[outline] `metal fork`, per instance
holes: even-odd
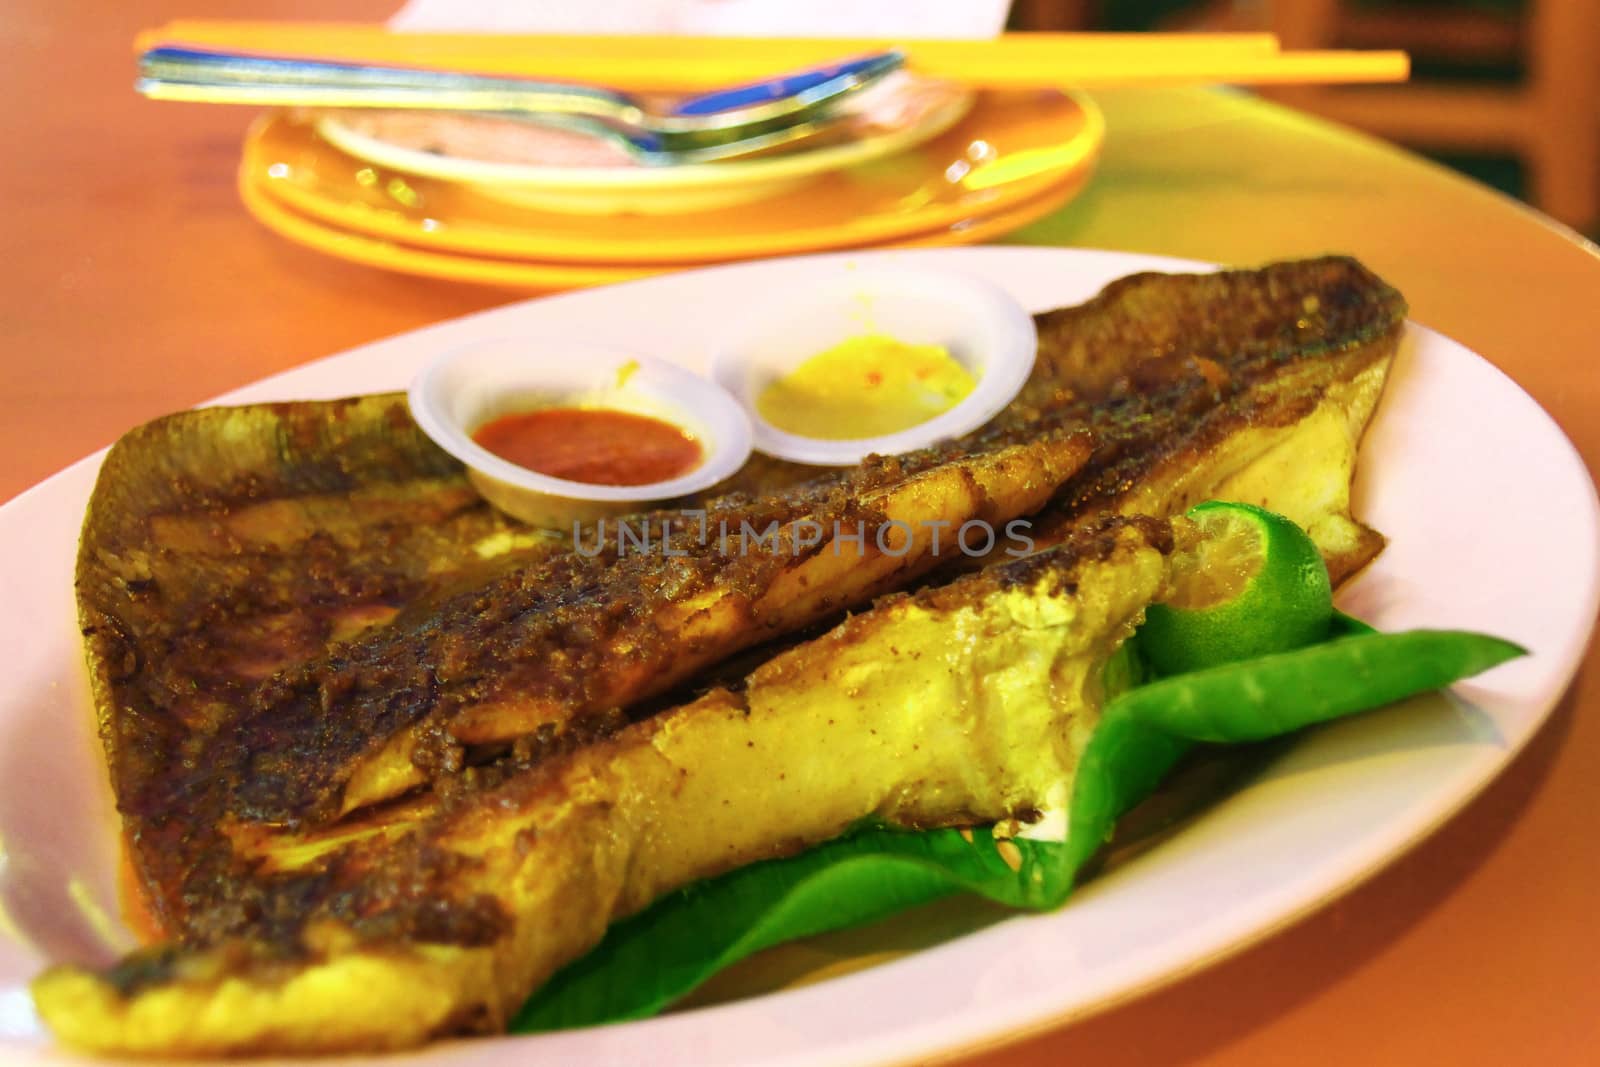
[[[152,98],[206,102],[349,108],[396,108],[490,112],[605,137],[618,143],[640,161],[652,164],[697,162],[756,153],[816,135],[830,127],[843,100],[904,65],[903,53],[888,51],[691,97],[661,111],[628,94],[600,87],[440,71],[246,55],[165,47],[141,55],[138,91]]]

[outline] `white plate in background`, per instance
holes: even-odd
[[[487,197],[526,208],[590,215],[695,213],[766,199],[794,189],[824,173],[881,159],[931,140],[955,125],[973,108],[974,93],[939,88],[940,97],[909,122],[867,132],[845,141],[756,158],[661,166],[627,165],[553,165],[485,159],[429,151],[419,143],[402,143],[361,131],[337,111],[323,115],[316,122],[317,133],[347,154],[401,172],[465,184]],[[538,127],[529,123],[514,133],[537,135]],[[429,119],[440,123],[462,120],[442,113]]]

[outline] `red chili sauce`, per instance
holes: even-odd
[[[581,483],[620,486],[644,485],[676,478],[694,469],[703,460],[702,446],[691,434],[667,422],[647,416],[604,409],[552,408],[500,416],[478,428],[472,435],[474,441],[497,456],[541,474]]]

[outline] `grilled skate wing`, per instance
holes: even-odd
[[[998,524],[1039,509],[1089,455],[1088,435],[1071,429],[953,457],[854,498],[790,516],[775,526],[772,541],[716,537],[703,544],[686,537],[681,558],[655,552],[587,566],[570,553],[552,568],[516,572],[411,628],[395,626],[284,679],[250,718],[217,742],[217,764],[238,767],[240,813],[254,819],[316,823],[384,800],[427,780],[430,760],[419,758],[420,745],[443,742],[447,771],[450,747],[513,740],[547,727],[558,732],[662,692],[741,648],[794,631],[892,589],[956,553],[950,531],[975,518]],[[795,523],[811,522],[822,540],[802,547]],[[872,532],[890,521],[901,524],[881,547]]]
[[[752,733],[774,719],[799,722],[850,666],[897,692],[923,686],[916,709],[983,699],[990,686],[942,687],[917,671],[881,665],[880,608],[828,635],[833,655],[776,659],[739,695],[722,691],[625,728],[619,714],[568,720],[563,743],[544,748],[538,727],[483,773],[459,762],[467,740],[510,736],[552,707],[520,692],[512,646],[495,647],[441,731],[409,728],[435,709],[419,706],[405,722],[329,716],[351,678],[389,700],[409,691],[392,658],[365,676],[327,669],[364,648],[413,643],[460,603],[510,606],[506,586],[537,594],[573,557],[547,537],[510,528],[467,494],[458,470],[418,435],[395,397],[186,414],[131,434],[109,457],[86,524],[78,585],[97,703],[134,857],[162,920],[188,947],[140,955],[104,979],[61,969],[39,984],[40,1006],[53,1028],[85,1047],[163,1052],[359,1049],[413,1043],[435,1033],[495,1028],[526,989],[661,887],[722,869],[700,828],[650,824],[728,789],[727,825],[708,801],[699,807],[731,866],[829,836],[829,797],[816,816],[770,798],[815,778],[855,805],[916,825],[1008,813],[1036,785],[1001,720],[1028,731],[1028,716],[1001,699],[965,761],[894,778],[890,794],[874,794],[905,753],[863,746],[863,792],[839,787],[857,749],[830,747],[835,728]],[[1397,294],[1350,260],[1328,259],[1206,276],[1138,276],[1115,284],[1090,304],[1040,317],[1041,357],[1026,391],[982,438],[959,443],[864,485],[839,474],[788,496],[761,498],[762,515],[898,516],[1035,514],[1036,543],[1074,545],[1114,515],[1169,514],[1206,495],[1258,501],[1310,527],[1338,576],[1370,558],[1382,541],[1348,515],[1350,465],[1398,340],[1404,309]],[[594,570],[625,570],[596,602],[651,607],[630,647],[576,627],[555,644],[521,649],[544,667],[628,700],[652,691],[641,657],[698,671],[701,635],[733,634],[724,650],[908,581],[921,570],[848,548],[838,557],[820,550],[753,583],[749,572],[716,570],[709,585],[670,587],[674,574],[608,558]],[[1053,460],[980,478],[943,471],[1048,434]],[[313,681],[301,718],[260,716],[297,672]],[[415,661],[438,679],[464,663],[448,641]],[[791,484],[801,473],[767,463],[747,471],[750,486]],[[786,808],[796,830],[757,847],[740,833],[774,831],[768,813]],[[1005,663],[959,663],[948,677],[1005,678]],[[1018,606],[1014,593],[965,579],[952,589]],[[250,736],[248,710],[281,735],[277,747]],[[368,808],[427,777],[435,791]],[[237,731],[239,763],[207,760]],[[988,779],[987,765],[1020,783],[1010,795]],[[541,856],[537,877],[505,843]],[[705,797],[667,776],[664,765],[705,786]],[[923,629],[966,633],[955,614]],[[938,592],[912,602],[932,613]],[[974,609],[992,623],[1011,611]],[[846,719],[864,710],[837,700]]]
[[[1046,418],[1073,412],[1096,434],[1097,450],[1038,521],[1041,544],[1105,513],[1171,515],[1209,497],[1251,501],[1284,513],[1311,532],[1338,583],[1369,561],[1382,548],[1382,538],[1352,518],[1349,493],[1359,441],[1375,409],[1404,328],[1405,304],[1400,295],[1352,259],[1327,257],[1243,270],[1191,275],[1142,274],[1120,279],[1086,304],[1039,315],[1040,353],[1034,375],[1003,419]]]
[[[513,536],[509,524],[482,503],[454,462],[414,427],[402,397],[386,396],[325,403],[202,409],[160,419],[125,435],[109,452],[90,503],[80,544],[76,589],[102,735],[118,800],[133,801],[194,755],[194,746],[232,722],[255,682],[279,669],[313,659],[335,643],[383,621],[432,587],[480,567],[479,543]]]
[[[776,530],[777,555],[795,560],[775,573],[767,587],[750,596],[721,585],[700,596],[663,605],[654,619],[656,632],[671,641],[670,658],[656,669],[649,687],[635,686],[607,693],[601,703],[623,704],[669,687],[730,652],[768,637],[789,633],[903,584],[952,554],[953,531],[972,519],[995,525],[1037,511],[1089,455],[1090,442],[1086,433],[1044,434],[1038,441],[943,464],[863,499],[864,511],[875,519],[844,522],[838,538],[830,527],[815,551],[796,550],[792,526]],[[450,732],[465,743],[482,743],[508,739],[530,732],[560,710],[512,702],[475,705],[454,719]],[[731,544],[732,552],[755,551],[753,538]],[[880,546],[873,530],[899,524]]]
[[[1302,374],[1288,374],[1251,395],[1248,415],[1222,404],[1169,429],[1166,449],[1138,453],[1134,460],[1111,464],[1113,479],[1092,460],[1065,491],[1063,504],[1039,521],[1039,539],[1046,544],[1064,531],[1107,514],[1169,516],[1210,498],[1255,503],[1285,515],[1309,532],[1322,553],[1336,586],[1372,559],[1383,546],[1383,537],[1352,518],[1350,496],[1360,438],[1379,400],[1391,363],[1389,351],[1362,350],[1350,356],[1334,357]]]
[[[1056,549],[913,596],[899,595],[757,669],[740,693],[721,689],[517,776],[466,804],[443,807],[398,840],[358,840],[324,857],[313,873],[285,873],[262,903],[273,914],[273,892],[292,899],[313,878],[334,890],[268,942],[248,929],[203,948],[154,949],[107,976],[57,967],[34,986],[40,1011],[62,1040],[93,1051],[180,1054],[321,1052],[411,1046],[443,1033],[499,1029],[537,984],[598,941],[607,925],[676,886],[829,839],[867,816],[908,827],[989,821],[1040,805],[1072,772],[1101,704],[1100,668],[1163,588],[1171,534],[1148,521],[1082,534]]]

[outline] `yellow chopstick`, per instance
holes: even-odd
[[[1225,84],[1241,85],[1365,83],[1405,81],[1409,74],[1409,57],[1404,51],[1302,51],[1281,53],[1277,56],[1210,59],[1164,59],[1141,66],[1112,61],[1063,64],[1056,83],[1079,88],[1114,87],[1148,85]],[[1027,88],[1035,83],[1024,74],[1015,83],[1006,81],[1002,72],[996,72],[996,77],[981,86],[991,88]]]
[[[534,35],[399,33],[366,24],[180,20],[141,34],[135,42],[139,49],[170,45],[287,56],[433,68],[595,83],[631,90],[705,90],[888,47],[904,48],[911,70],[978,88],[1008,89],[1149,84],[1335,82],[1404,80],[1409,68],[1402,52],[1281,52],[1271,34],[1009,34],[990,40],[803,39],[636,36],[584,37]]]
[[[898,45],[908,48],[915,68],[930,75],[954,78],[982,86],[1011,69],[1017,70],[1005,84],[1059,84],[1062,62],[1125,55],[1140,63],[1168,56],[1263,57],[1278,51],[1272,34],[1160,35],[1013,34],[991,41],[893,41],[882,39],[743,39],[645,36],[583,37],[530,35],[397,33],[369,25],[185,20],[144,32],[135,42],[139,50],[169,44],[315,59],[330,59],[601,83],[624,89],[708,89]]]
[[[269,51],[275,54],[346,53],[355,58],[390,61],[406,58],[425,59],[436,51],[467,52],[494,62],[516,63],[571,60],[574,48],[586,59],[602,63],[629,61],[746,61],[728,52],[753,52],[760,63],[821,61],[857,52],[872,52],[900,42],[938,53],[1019,55],[1090,54],[1108,57],[1124,51],[1142,56],[1164,53],[1197,54],[1271,55],[1280,49],[1276,36],[1269,33],[1015,33],[988,40],[917,40],[913,38],[744,38],[644,35],[592,36],[480,33],[404,33],[373,24],[189,19],[176,21],[139,33],[135,45],[140,52],[161,43],[182,43],[227,49]]]

